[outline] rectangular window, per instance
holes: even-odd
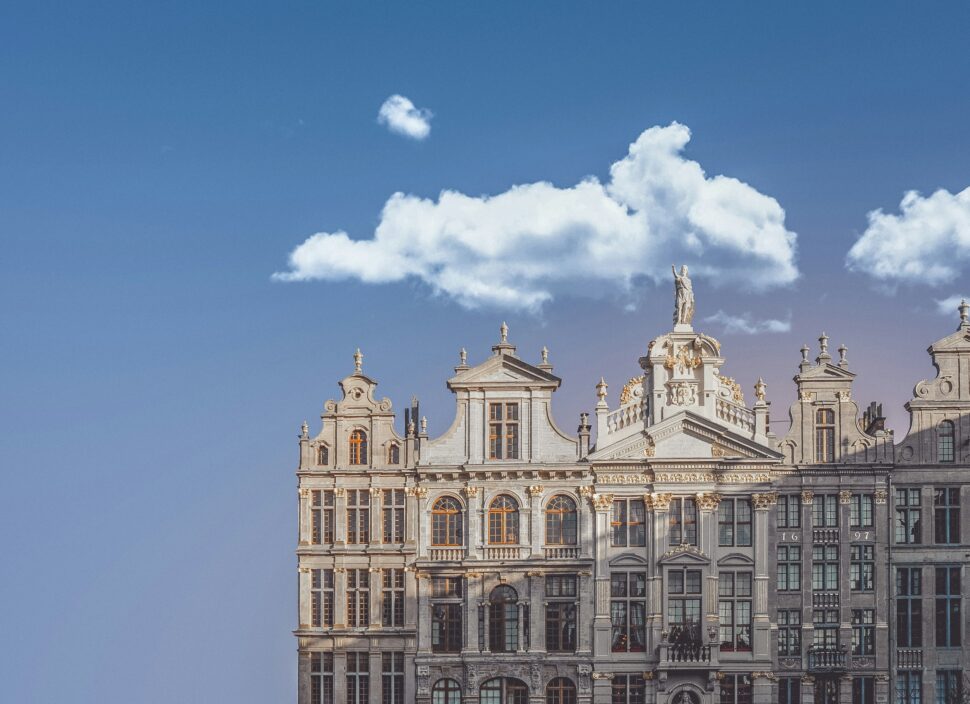
[[[800,678],[791,677],[779,678],[779,704],[801,704],[801,683]]]
[[[382,526],[383,540],[384,544],[402,544],[405,539],[405,495],[403,489],[384,489],[383,493]]]
[[[831,463],[835,461],[835,415],[833,410],[828,408],[821,408],[816,411],[816,462],[821,463]]]
[[[801,610],[778,610],[779,656],[799,657],[802,653],[801,632]]]
[[[405,594],[404,589],[404,568],[388,568],[382,570],[382,626],[387,627],[404,627]]]
[[[897,544],[921,544],[921,490],[913,488],[897,488],[895,494],[895,507],[896,513],[895,540]]]
[[[800,591],[801,585],[801,546],[782,545],[777,548],[778,562],[778,583],[777,587],[779,591]]]
[[[777,523],[777,528],[800,528],[801,504],[801,499],[799,495],[783,495],[778,498],[776,509]]]
[[[645,652],[646,574],[641,572],[613,572],[611,576],[611,648],[612,652]]]
[[[669,545],[678,546],[682,544],[698,546],[697,527],[697,508],[695,498],[679,497],[673,499],[670,504],[668,517],[669,525]]]
[[[838,527],[838,495],[814,495],[812,506],[813,528]]]
[[[404,704],[404,652],[383,652],[382,657],[382,704]]]
[[[329,569],[313,569],[311,573],[311,624],[315,627],[334,627],[334,571]]]
[[[461,611],[462,605],[458,603],[432,603],[432,652],[460,652],[462,647],[462,624]]]
[[[872,591],[874,587],[874,545],[851,545],[850,550],[850,590],[855,591]]]
[[[685,642],[698,643],[702,642],[701,627],[701,607],[702,573],[698,570],[673,569],[668,571],[668,588],[667,619],[669,632],[668,641],[673,642]]]
[[[896,676],[896,695],[895,700],[896,704],[922,704],[922,673],[911,671],[899,672]]]
[[[369,571],[366,567],[361,569],[347,569],[347,611],[349,627],[366,628],[369,624],[369,608],[370,596]]]
[[[838,649],[839,641],[839,613],[837,609],[813,610],[813,644],[814,649],[829,650],[834,650]]]
[[[962,704],[965,700],[963,688],[963,673],[959,670],[938,670],[936,673],[936,704]]]
[[[897,645],[901,647],[922,647],[923,643],[922,632],[923,627],[922,612],[922,601],[921,568],[915,567],[901,567],[896,569],[896,633]]]
[[[577,621],[576,616],[577,579],[575,575],[549,575],[545,577],[546,609],[546,651],[551,652],[574,652],[576,648]]]
[[[751,651],[751,616],[752,576],[751,572],[721,572],[718,577],[718,586],[720,629],[720,651]]]
[[[867,655],[873,655],[875,651],[875,613],[873,609],[852,609],[852,654],[860,656]]]
[[[936,643],[937,647],[957,647],[961,645],[961,588],[960,567],[935,567],[935,611]]]
[[[839,558],[837,545],[815,545],[812,549],[812,589],[816,591],[834,591],[839,589]]]
[[[875,704],[875,677],[854,677],[852,680],[852,704]]]
[[[720,546],[752,546],[752,512],[750,499],[723,499],[718,506],[718,533]]]
[[[752,680],[750,674],[727,674],[721,680],[720,693],[720,704],[752,704],[753,698],[753,693]]]
[[[851,498],[850,507],[850,526],[858,528],[868,528],[873,527],[873,518],[874,496],[870,494],[853,494]]]
[[[645,681],[641,675],[618,675],[614,676],[611,682],[611,704],[644,704],[645,700]]]
[[[347,690],[346,704],[367,704],[369,691],[369,652],[349,652],[346,654],[347,660],[346,674]]]
[[[515,402],[494,402],[489,404],[489,459],[519,459],[519,404]]]
[[[434,577],[432,580],[432,596],[436,598],[461,598],[463,595],[463,581],[461,577]]]
[[[332,544],[334,540],[334,492],[330,490],[313,490],[312,495],[312,544]]]
[[[310,657],[310,704],[334,704],[334,679],[333,652],[311,652]]]
[[[952,544],[960,542],[960,488],[936,488],[934,492],[934,526],[935,542],[939,544]]]
[[[354,544],[360,544],[369,543],[370,515],[369,507],[370,503],[370,492],[366,489],[351,489],[346,491],[347,497],[347,543]]]
[[[641,499],[619,499],[613,501],[611,524],[611,543],[613,547],[645,546],[645,502]]]

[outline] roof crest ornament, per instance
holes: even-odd
[[[501,343],[507,343],[508,339],[508,335],[509,329],[506,323],[504,320],[500,328]]]
[[[687,265],[682,265],[680,274],[677,273],[675,265],[671,266],[674,278],[675,290],[675,306],[673,320],[676,331],[678,326],[685,326],[690,330],[695,308],[695,301],[691,281],[688,275],[688,269]]]
[[[359,347],[358,347],[353,356],[354,358],[355,370],[354,374],[359,375],[362,373],[362,367],[363,355]]]
[[[960,304],[958,307],[961,321],[960,328],[970,327],[970,306],[966,299],[962,299]]]

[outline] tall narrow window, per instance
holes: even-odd
[[[813,649],[818,650],[830,651],[837,650],[839,645],[839,611],[835,609],[813,610]]]
[[[615,675],[611,681],[611,700],[612,704],[644,704],[645,700],[645,692],[646,688],[644,678],[640,675]]]
[[[311,652],[310,657],[310,682],[311,686],[310,699],[310,704],[334,704],[334,675],[333,652]]]
[[[896,696],[894,701],[898,704],[922,704],[922,673],[915,671],[906,671],[904,672],[898,672],[896,676]]]
[[[779,704],[801,704],[801,682],[800,678],[793,677],[779,678]]]
[[[384,489],[382,493],[382,523],[383,543],[388,544],[399,544],[405,541],[405,497],[403,489]]]
[[[702,644],[701,623],[701,608],[702,574],[700,570],[671,569],[667,573],[668,585],[667,620],[669,631],[668,639],[676,647],[689,649]]]
[[[776,510],[778,528],[800,528],[801,506],[801,497],[797,495],[782,495],[778,499]]]
[[[959,670],[937,670],[936,675],[936,698],[937,704],[963,704],[966,700],[964,695],[963,680],[963,672]]]
[[[329,464],[329,447],[325,444],[320,444],[317,449],[317,464],[321,466],[325,466]]]
[[[489,403],[489,459],[519,459],[519,404],[515,402],[505,402],[503,403]]]
[[[817,545],[812,547],[812,589],[816,591],[834,591],[839,589],[839,558],[837,545]]]
[[[961,590],[960,567],[935,567],[935,608],[936,642],[937,647],[959,647],[962,641],[961,636]]]
[[[718,533],[720,546],[752,546],[752,512],[750,499],[723,499],[718,507]]]
[[[865,677],[854,677],[852,680],[852,704],[875,704],[875,677]]]
[[[639,572],[612,572],[611,577],[611,651],[616,652],[645,652],[646,574]]]
[[[400,464],[400,444],[393,442],[388,445],[388,450],[387,461],[389,465],[396,465]]]
[[[633,547],[645,545],[645,502],[641,499],[617,499],[613,501],[611,523],[611,544],[615,547]]]
[[[334,571],[330,569],[313,569],[311,573],[311,624],[315,627],[334,627]]]
[[[860,656],[871,655],[875,654],[875,611],[871,609],[853,609],[851,613],[852,625],[852,654]]]
[[[369,543],[370,539],[369,531],[370,527],[370,492],[366,489],[351,489],[346,491],[347,499],[347,521],[346,525],[347,535],[347,543],[354,544]]]
[[[797,657],[802,655],[801,630],[801,610],[778,610],[778,638],[779,656]]]
[[[346,657],[346,673],[347,695],[346,700],[347,704],[367,704],[369,693],[369,652],[347,652]]]
[[[850,589],[856,592],[874,590],[874,580],[875,566],[873,545],[861,544],[863,545],[851,545],[850,550]]]
[[[720,629],[720,651],[751,651],[751,618],[752,576],[751,572],[721,572],[718,577],[719,617]]]
[[[815,681],[814,704],[839,704],[839,685],[838,680],[831,678],[820,678]]]
[[[547,575],[545,579],[546,611],[546,651],[551,652],[575,652],[577,627],[576,619],[577,601],[577,575]]]
[[[492,501],[488,511],[488,523],[489,527],[488,540],[489,544],[519,544],[519,520],[518,504],[514,498],[508,495],[501,495]]]
[[[405,596],[404,591],[404,568],[388,568],[382,570],[382,625],[386,627],[404,627]]]
[[[550,500],[545,509],[545,524],[546,530],[545,539],[546,545],[577,545],[577,509],[576,504],[569,496],[557,495]]]
[[[921,544],[921,490],[916,488],[897,488],[895,494],[896,523],[895,528],[895,540],[897,544]]]
[[[546,688],[546,704],[576,704],[577,698],[576,687],[570,679],[562,677],[558,677],[549,682]]]
[[[462,648],[462,600],[463,590],[462,577],[437,577],[432,580],[432,621],[431,625],[432,645],[432,652],[460,652]]]
[[[801,546],[782,545],[777,548],[778,562],[778,591],[800,591],[801,587]]]
[[[347,569],[346,573],[347,579],[347,613],[348,627],[366,628],[369,624],[369,610],[370,596],[369,569],[364,568],[360,569]]]
[[[675,546],[683,544],[698,545],[697,528],[697,506],[694,498],[684,497],[673,498],[670,504],[668,516],[669,524],[669,544]]]
[[[838,495],[824,495],[816,494],[813,498],[812,506],[813,528],[823,528],[827,527],[831,528],[838,527]]]
[[[382,652],[382,704],[404,704],[404,652]]]
[[[816,411],[815,417],[816,421],[816,462],[821,463],[831,463],[835,461],[835,417],[833,409],[821,408]]]
[[[850,526],[854,528],[871,528],[873,525],[873,510],[874,498],[872,494],[854,494],[851,496],[850,511]]]
[[[922,592],[921,567],[901,567],[896,569],[896,638],[898,646],[919,648],[923,646]]]
[[[954,425],[952,421],[944,420],[937,427],[937,458],[939,463],[953,463],[955,459],[954,440]]]
[[[367,465],[367,435],[365,431],[358,429],[351,433],[349,441],[349,464],[354,465]]]
[[[935,542],[941,544],[952,544],[960,542],[960,488],[936,488],[934,492],[934,526]]]
[[[720,704],[752,704],[753,698],[753,689],[751,676],[747,674],[728,674],[721,680],[720,693]]]
[[[456,680],[450,679],[440,679],[434,685],[432,692],[432,704],[461,704],[461,689],[460,685]]]
[[[464,545],[463,534],[463,517],[461,504],[454,497],[441,497],[434,503],[432,511],[432,546],[460,546]]]
[[[493,589],[489,597],[489,617],[488,621],[489,637],[489,648],[491,652],[503,653],[514,652],[519,649],[519,614],[518,595],[512,587],[505,585],[501,585]]]
[[[312,525],[312,544],[332,544],[334,540],[334,515],[335,505],[334,492],[330,490],[313,490],[312,495],[312,505],[311,509]]]

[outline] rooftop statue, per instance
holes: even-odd
[[[691,281],[688,276],[688,267],[683,265],[679,276],[674,265],[672,265],[672,271],[674,276],[675,286],[675,309],[673,319],[675,325],[691,325],[695,307]]]

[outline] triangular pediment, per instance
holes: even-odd
[[[956,332],[934,343],[930,348],[931,352],[945,352],[970,351],[970,329],[961,329]]]
[[[448,381],[449,388],[471,388],[521,386],[557,388],[562,381],[544,369],[531,365],[512,355],[502,354],[492,357],[477,366],[458,370],[457,374]]]
[[[658,559],[658,564],[667,565],[676,565],[676,564],[688,566],[701,565],[706,565],[710,563],[710,559],[705,553],[695,546],[683,544],[669,549]]]
[[[854,379],[856,375],[852,372],[829,363],[825,363],[810,367],[798,375],[801,380],[850,380]]]

